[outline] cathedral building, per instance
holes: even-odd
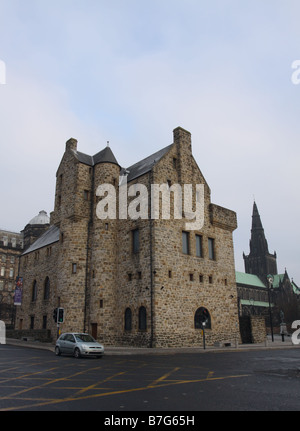
[[[257,205],[254,201],[252,216],[252,223],[249,255],[243,254],[245,269],[245,273],[237,272],[236,276],[240,315],[263,315],[267,317],[267,324],[270,325],[269,318],[269,303],[271,306],[274,325],[278,328],[283,318],[289,325],[293,321],[299,319],[300,303],[300,289],[296,284],[289,276],[286,269],[283,273],[278,274],[277,265],[277,253],[271,254],[269,250]],[[271,276],[272,283],[269,285],[268,276]]]
[[[56,188],[54,208],[50,220],[50,227],[24,251],[21,257],[19,275],[23,281],[22,304],[17,307],[16,328],[25,330],[48,329],[55,340],[58,327],[53,319],[53,310],[58,307],[64,308],[64,319],[59,328],[59,332],[76,331],[89,332],[106,345],[127,345],[149,347],[200,346],[205,332],[207,345],[218,343],[232,343],[239,340],[239,326],[232,232],[237,228],[236,213],[211,202],[210,189],[192,154],[191,133],[179,127],[173,131],[173,143],[125,169],[121,167],[109,146],[93,156],[78,151],[76,139],[67,140],[64,154],[56,174]],[[186,185],[192,185],[193,192],[189,209],[184,208],[182,218],[177,215],[186,203],[181,200]],[[200,200],[202,205],[202,223],[193,226],[192,221]],[[153,185],[164,185],[158,194],[159,209],[153,209]],[[168,198],[171,210],[169,218],[164,212],[163,205]],[[179,189],[183,193],[174,199]],[[124,198],[127,204],[124,211]]]

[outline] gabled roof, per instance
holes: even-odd
[[[236,283],[250,286],[255,287],[266,288],[266,287],[263,283],[258,276],[252,274],[244,273],[236,271]]]
[[[147,157],[144,159],[127,168],[125,172],[128,172],[127,180],[128,182],[150,171],[153,167],[171,148],[173,144],[170,145]],[[122,171],[121,174],[122,176]]]
[[[78,160],[82,163],[86,164],[90,166],[93,166],[100,163],[111,163],[119,165],[112,151],[108,145],[107,147],[102,150],[93,156],[90,156],[84,153],[78,151],[74,151],[74,153]]]
[[[49,245],[59,241],[59,236],[60,232],[59,228],[54,225],[53,225],[30,246],[22,255],[25,255],[32,252]]]

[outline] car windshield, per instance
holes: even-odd
[[[77,341],[82,342],[80,341],[85,342],[95,342],[94,338],[91,335],[87,334],[75,334],[76,340]]]

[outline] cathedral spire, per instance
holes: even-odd
[[[259,212],[255,201],[253,205],[252,220],[251,238],[250,243],[250,254],[254,253],[255,254],[259,253],[260,254],[269,253],[268,249],[268,245],[267,241],[265,237],[264,231]]]
[[[252,221],[251,235],[250,244],[250,252],[247,257],[244,253],[243,255],[245,266],[245,272],[248,273],[257,275],[262,278],[264,278],[269,274],[277,274],[276,252],[274,255],[269,253],[267,240],[266,239],[260,215],[255,200],[253,204]]]

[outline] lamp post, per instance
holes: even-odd
[[[269,308],[269,312],[270,322],[271,332],[272,342],[274,342],[273,328],[272,317],[271,304],[270,297],[270,293],[273,282],[274,281],[272,275],[268,275],[267,277],[268,283],[268,294]]]
[[[206,348],[205,343],[205,332],[206,320],[202,322],[203,337],[203,346],[204,350]]]

